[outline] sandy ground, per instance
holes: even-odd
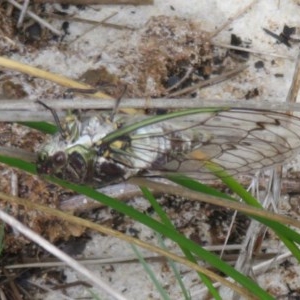
[[[202,37],[211,35],[231,17],[248,5],[251,1],[212,1],[192,0],[188,1],[174,0],[156,0],[153,6],[91,6],[81,10],[71,6],[66,12],[73,13],[78,17],[90,20],[102,20],[115,13],[109,22],[125,26],[121,29],[98,26],[93,30],[90,25],[70,21],[68,32],[60,46],[55,42],[45,43],[41,40],[42,45],[29,47],[25,50],[11,55],[12,59],[72,78],[101,83],[101,71],[100,78],[87,79],[87,72],[94,70],[101,70],[114,75],[121,81],[129,86],[129,96],[145,97],[150,96],[161,96],[165,91],[164,81],[171,62],[166,63],[172,52],[175,60],[185,59],[201,48]],[[274,38],[264,32],[264,27],[280,35],[284,25],[299,27],[299,7],[297,1],[278,1],[264,0],[257,3],[213,37],[210,41],[214,45],[229,44],[232,33],[241,38],[244,46],[256,51],[247,61],[248,68],[236,77],[196,92],[197,98],[227,100],[231,99],[245,101],[248,97],[258,102],[264,100],[285,101],[291,84],[299,45],[291,42],[291,47],[277,42]],[[89,267],[128,299],[159,299],[159,295],[139,263],[121,264],[95,266]],[[259,280],[260,284],[273,292],[276,296],[287,295],[290,287],[293,291],[300,289],[298,265],[293,265],[288,271],[283,266],[270,272]],[[130,246],[112,238],[96,235],[87,244],[83,256],[90,257],[120,258],[134,255]],[[33,81],[18,75],[13,81],[17,83],[22,82],[24,92],[32,99],[42,97],[50,99],[63,93],[63,88],[38,80]],[[181,299],[181,294],[172,274],[163,262],[156,262],[151,265],[162,284],[170,294],[170,299]],[[198,294],[201,287],[196,279],[196,275],[182,268],[183,280],[191,293],[193,299],[205,299]],[[151,231],[141,225],[133,224],[134,229],[139,232],[139,237],[145,240],[156,240]],[[89,289],[80,287],[71,291],[70,298],[90,296]],[[203,240],[211,241],[209,225],[202,225],[200,229]],[[154,34],[163,35],[166,27],[166,37],[161,46],[161,52],[155,53],[158,43]],[[182,48],[182,40],[188,33],[193,42],[193,49]],[[65,272],[68,282],[78,280],[77,274],[67,269]],[[215,56],[226,51],[221,47],[216,47],[207,55]],[[175,45],[168,46],[171,28],[174,32]],[[239,65],[239,61],[230,61],[223,62],[225,67]],[[202,67],[203,59],[198,52],[195,59]],[[99,291],[93,290],[103,299],[109,299]],[[152,65],[153,60],[164,57],[161,61],[156,62],[156,68]],[[146,204],[141,200],[135,200],[141,208]],[[54,21],[53,25],[60,28],[62,21]],[[55,295],[50,295],[45,299],[58,299]],[[53,5],[56,9],[62,11],[61,5]],[[296,168],[295,161],[288,165]],[[191,217],[191,213],[187,214],[184,219]],[[101,217],[105,221],[105,211]],[[292,299],[285,296],[279,299]],[[274,248],[279,246],[274,242]]]

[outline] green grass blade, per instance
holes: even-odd
[[[189,115],[211,112],[215,112],[224,111],[229,109],[229,107],[220,107],[218,108],[199,108],[189,109],[177,111],[162,115],[158,115],[146,118],[133,124],[128,125],[116,130],[111,133],[107,134],[102,140],[102,143],[106,143],[113,140],[123,136],[131,132],[140,128],[161,122],[175,118],[186,116],[191,116]]]
[[[88,290],[91,295],[92,298],[90,299],[100,300],[104,300],[98,296],[94,291],[90,290]]]
[[[192,190],[201,192],[206,194],[225,199],[230,200],[237,201],[234,198],[226,194],[219,191],[200,182],[181,174],[168,174],[167,177],[170,180],[176,183]]]
[[[19,124],[35,129],[47,134],[53,134],[57,132],[57,127],[53,124],[45,122],[19,122]]]
[[[249,205],[259,208],[263,208],[259,201],[243,188],[243,186],[239,183],[225,171],[217,165],[207,162],[206,166],[210,171],[218,177],[234,192],[240,197]],[[251,216],[258,221],[273,229],[278,236],[281,240],[292,253],[296,259],[300,262],[300,252],[299,248],[295,244],[296,241],[299,245],[299,239],[300,235],[293,230],[289,229],[289,233],[294,232],[292,240],[287,234],[287,230],[282,228],[282,224],[266,218]],[[297,239],[294,238],[297,237]]]
[[[202,184],[194,180],[184,176],[175,174],[167,177],[172,181],[190,189],[196,191],[203,193],[207,193],[209,195],[213,196],[217,195],[219,198],[223,198],[227,200],[237,201],[236,199],[227,195],[224,196],[224,194],[210,187],[206,187]],[[296,242],[298,245],[300,242],[300,235],[296,231],[291,229],[287,226],[278,222],[271,220],[266,219],[255,216],[249,215],[251,217],[271,228],[278,234]],[[230,180],[233,182],[229,182],[229,174],[226,178],[226,183],[230,186],[233,191],[241,197],[250,197],[250,203],[257,200],[248,192],[237,182],[232,178]],[[235,189],[236,186],[239,189]],[[256,208],[258,205],[255,205]]]
[[[55,178],[45,177],[45,179],[58,184],[63,187],[84,195],[102,203],[103,204],[114,209],[119,212],[124,214],[169,238],[182,247],[189,249],[189,251],[193,253],[206,262],[215,268],[227,275],[250,291],[254,295],[260,299],[275,299],[261,288],[252,280],[238,272],[233,268],[222,260],[217,256],[202,248],[197,244],[175,231],[161,223],[132,208],[128,205],[115,199],[98,192],[88,186],[77,185]],[[11,160],[9,159],[3,161],[3,157],[0,156],[0,161],[4,162],[13,167],[19,167],[19,168],[34,174],[36,173],[34,165],[27,163],[24,165],[16,159]]]
[[[138,258],[140,262],[144,268],[146,272],[155,286],[157,290],[161,296],[162,299],[166,300],[170,300],[169,296],[156,277],[153,271],[145,260],[141,254],[138,250],[136,246],[132,244],[131,246],[135,254]]]
[[[187,300],[191,300],[191,297],[189,291],[186,289],[181,277],[180,273],[176,265],[173,260],[172,260],[168,258],[167,257],[168,263],[170,266],[180,287],[183,294],[184,299]],[[161,236],[157,234],[158,238],[159,244],[164,250],[168,250]],[[221,300],[221,298],[216,298],[213,294],[214,299],[219,299]]]
[[[142,191],[144,196],[150,203],[164,224],[175,231],[176,231],[176,229],[167,215],[163,210],[152,194],[148,189],[144,187],[139,187]],[[213,284],[209,278],[204,274],[198,272],[198,275],[200,279],[207,287],[214,299],[218,299],[222,300],[217,290],[213,285]],[[181,245],[179,245],[179,246],[187,259],[192,262],[196,264],[197,264],[197,261],[192,253],[188,249]]]
[[[12,157],[4,156],[0,155],[0,162],[1,162],[10,166],[13,167],[20,169],[34,175],[37,173],[35,164],[19,159]]]

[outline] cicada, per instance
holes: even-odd
[[[68,116],[64,123],[64,134],[58,133],[51,137],[38,151],[37,169],[40,174],[49,174],[71,182],[88,184],[98,187],[120,182],[134,176],[163,176],[171,173],[178,172],[199,179],[209,179],[215,176],[206,167],[207,162],[214,163],[231,175],[242,173],[248,173],[275,165],[291,158],[300,151],[300,119],[283,113],[252,109],[224,108],[198,108],[179,111],[153,117],[125,115],[115,115],[113,122],[106,114],[101,114],[81,120],[75,116]]]

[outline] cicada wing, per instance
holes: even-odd
[[[213,162],[223,169],[229,174],[234,175],[242,173],[249,173],[275,165],[282,163],[286,160],[290,159],[298,153],[300,149],[300,119],[284,114],[273,112],[231,110],[231,111],[219,113],[207,121],[202,128],[211,135],[209,142],[193,149],[190,153],[186,153],[186,158],[179,162],[176,158],[169,162],[164,166],[167,170],[181,172],[192,176],[208,178],[213,177],[210,171],[206,169],[204,165],[206,161]]]
[[[216,164],[232,175],[243,173],[247,173],[281,163],[293,157],[300,149],[300,119],[286,114],[268,111],[233,109],[214,113],[206,113],[176,118],[163,122],[147,126],[133,133],[131,146],[121,154],[130,158],[129,166],[143,168],[149,171],[162,173],[179,172],[200,178],[211,178],[215,177],[205,167],[205,162],[210,161]]]

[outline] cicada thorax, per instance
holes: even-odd
[[[127,135],[121,138],[108,143],[101,143],[94,146],[96,153],[95,158],[93,164],[93,177],[95,182],[102,183],[116,183],[124,180],[128,178],[133,173],[127,168],[131,166],[126,166],[126,160],[124,160],[124,153],[126,153],[130,147],[131,141]]]
[[[162,123],[141,127],[127,135],[125,135],[114,141],[100,147],[101,151],[98,151],[98,163],[96,169],[101,171],[101,180],[107,177],[116,180],[120,179],[119,175],[126,179],[133,175],[140,174],[147,174],[149,170],[153,174],[156,172],[164,172],[168,170],[166,167],[170,161],[174,161],[174,157],[177,157],[177,164],[186,159],[188,154],[196,144],[198,147],[200,142],[199,136],[201,136],[198,131],[197,138],[192,131],[184,132],[179,130],[180,126],[177,126],[168,122],[162,122]],[[99,177],[100,172],[96,172],[94,176]]]

